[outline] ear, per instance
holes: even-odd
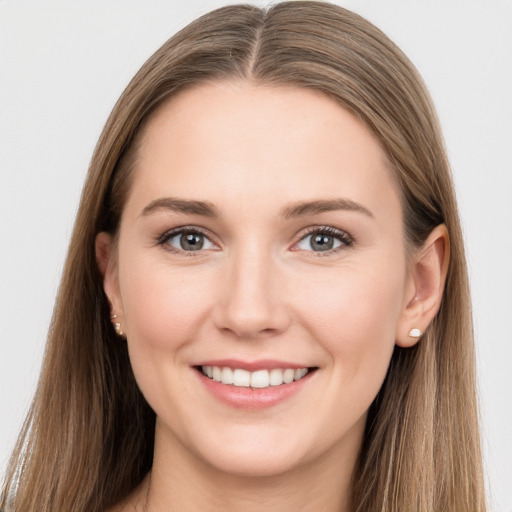
[[[103,285],[105,293],[110,303],[111,309],[111,313],[115,314],[119,317],[123,314],[121,297],[119,287],[117,264],[117,260],[112,236],[105,232],[101,232],[96,236],[95,245],[95,250],[97,265],[103,277]]]
[[[443,295],[450,255],[449,238],[446,226],[442,224],[434,228],[421,248],[416,251],[412,258],[406,285],[404,300],[395,338],[397,346],[404,347],[410,347],[418,343],[419,337],[410,336],[411,329],[418,329],[422,334],[437,313],[439,309]]]

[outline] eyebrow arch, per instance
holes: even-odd
[[[286,219],[310,215],[318,214],[331,211],[344,210],[359,212],[374,219],[373,213],[362,205],[350,199],[340,198],[341,199],[323,200],[316,200],[308,202],[294,204],[285,208],[282,212],[282,216]]]
[[[151,214],[158,210],[165,209],[180,213],[194,214],[214,218],[219,217],[218,209],[211,203],[202,201],[180,199],[169,197],[163,197],[155,200],[148,204],[142,211],[141,216],[146,216]]]

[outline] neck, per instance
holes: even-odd
[[[348,454],[334,447],[314,459],[283,473],[261,476],[238,475],[221,471],[198,457],[193,456],[180,442],[169,442],[170,433],[158,434],[158,428],[155,443],[155,456],[151,477],[146,480],[139,495],[145,495],[144,504],[138,512],[190,512],[200,510],[222,510],[228,512],[260,512],[263,506],[266,512],[294,512],[298,510],[305,512],[349,512],[353,472],[357,461],[358,450],[351,449]],[[352,439],[352,446],[360,447],[360,432],[356,432],[357,439]]]

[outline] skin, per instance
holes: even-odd
[[[146,126],[134,170],[133,181],[122,216],[117,247],[106,232],[97,236],[97,257],[106,292],[126,336],[132,365],[140,388],[157,415],[153,473],[117,510],[207,510],[248,511],[265,510],[337,511],[350,509],[350,485],[362,440],[367,411],[383,382],[395,344],[408,348],[418,341],[407,334],[413,326],[424,330],[437,311],[441,299],[448,259],[448,239],[444,225],[435,229],[423,247],[412,252],[404,241],[401,203],[386,157],[373,135],[353,115],[322,94],[295,88],[257,86],[246,82],[206,84],[183,91],[159,109]],[[206,389],[193,366],[200,361],[232,357],[240,360],[277,359],[318,368],[297,394],[276,405],[260,410],[239,409],[221,402]],[[212,203],[219,215],[215,217],[160,207],[144,212],[155,200],[168,197]],[[304,202],[343,200],[355,202],[367,211],[342,208],[283,216],[283,211]],[[176,233],[164,242],[162,235],[183,225],[206,232],[204,249],[185,252]],[[314,251],[307,229],[336,229],[334,251]]]

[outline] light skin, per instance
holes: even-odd
[[[448,238],[444,226],[435,227],[422,248],[411,250],[404,240],[400,198],[385,156],[376,139],[353,115],[322,94],[297,88],[261,86],[243,82],[216,82],[185,90],[161,107],[146,126],[133,172],[133,181],[122,216],[117,245],[106,232],[97,236],[97,257],[106,293],[126,336],[132,365],[139,386],[157,416],[153,474],[117,510],[182,511],[260,511],[349,511],[350,485],[362,440],[367,411],[382,384],[395,344],[407,348],[419,341],[407,335],[412,327],[424,330],[437,312],[442,295],[448,259]],[[297,393],[272,406],[252,410],[228,405],[209,392],[195,364],[218,359],[289,361],[314,370]],[[181,227],[197,242],[187,246]]]

